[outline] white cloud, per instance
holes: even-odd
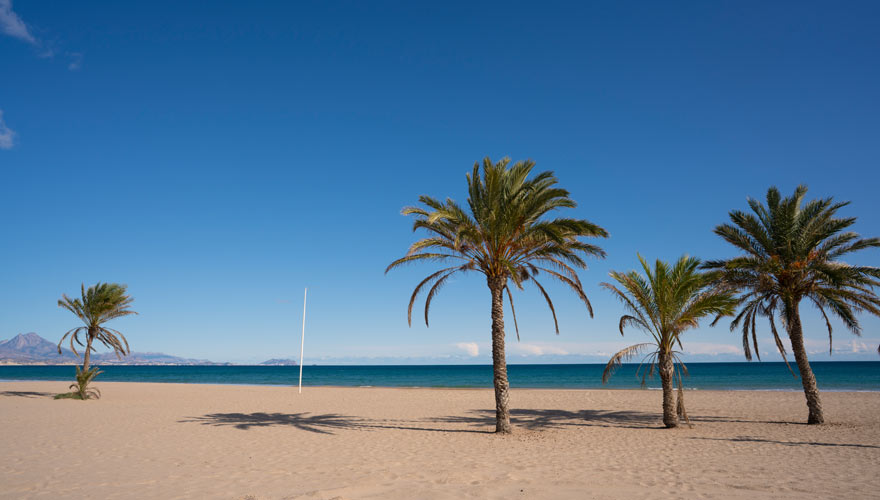
[[[835,337],[833,348],[832,360],[834,355],[870,355],[876,352],[876,347],[870,347],[877,344],[877,339],[863,337],[846,339],[839,339]],[[811,359],[816,356],[824,357],[829,356],[829,343],[827,338],[822,338],[821,334],[828,334],[823,330],[815,330],[818,335],[814,338],[805,338],[804,343],[807,353]],[[772,361],[780,355],[771,336],[766,338],[759,338],[759,345],[761,349],[761,356]],[[784,331],[780,331],[781,340],[786,352],[787,359],[792,360],[793,356],[790,340]]]
[[[59,52],[51,41],[41,40],[35,37],[30,30],[27,25],[12,9],[12,0],[0,0],[0,34],[4,34],[23,41],[31,45],[37,49],[38,57],[52,59]],[[63,52],[68,60],[67,66],[70,71],[76,71],[82,67],[83,54],[79,52]]]
[[[868,352],[873,350],[868,347],[866,343],[856,339],[851,339],[849,349],[841,349],[840,351],[844,352],[859,353],[863,353]]]
[[[39,43],[35,37],[31,34],[26,25],[17,14],[12,11],[12,0],[0,0],[0,32],[26,42],[33,45],[38,45]]]
[[[731,354],[742,354],[742,348],[739,346],[727,344],[700,342],[686,342],[684,351],[689,354],[706,354],[710,355]]]
[[[15,132],[8,127],[3,120],[3,113],[0,109],[0,149],[10,149],[14,146],[14,142]]]
[[[479,356],[479,347],[477,343],[473,342],[462,342],[454,345],[458,348],[465,351],[469,356],[474,357]]]
[[[559,347],[545,344],[522,343],[511,344],[510,350],[515,354],[540,356],[543,355],[569,355],[568,351]]]

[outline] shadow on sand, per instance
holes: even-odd
[[[257,412],[255,413],[219,413],[209,414],[199,417],[194,417],[183,420],[180,422],[193,422],[215,426],[232,426],[238,429],[246,430],[255,427],[288,426],[305,431],[323,434],[333,434],[332,429],[357,429],[361,424],[359,419],[335,414],[310,415],[306,413],[297,413],[293,414]]]
[[[766,439],[744,436],[738,436],[740,437],[728,438],[692,437],[688,439],[719,441],[740,442],[751,443],[760,443],[789,446],[814,446],[837,447],[870,448],[873,449],[880,449],[880,446],[861,444],[839,443],[829,443],[805,441],[783,441]]]
[[[661,419],[659,414],[634,411],[623,411],[589,410],[571,411],[552,409],[512,409],[511,414],[511,423],[515,426],[531,430],[539,430],[569,427],[582,427],[587,426],[637,428],[658,428]],[[471,410],[469,416],[453,416],[429,419],[434,422],[452,423],[483,427],[494,427],[495,421],[495,410]]]
[[[9,397],[41,398],[40,397],[52,398],[56,395],[53,393],[42,392],[24,391],[0,391],[0,396]]]
[[[737,423],[760,424],[789,425],[801,425],[805,426],[808,425],[806,422],[774,420],[775,421],[767,420],[755,420],[717,416],[697,416],[690,419],[696,423],[702,422],[707,423]]]
[[[332,434],[341,429],[366,431],[384,429],[392,429],[429,432],[494,434],[495,410],[479,409],[470,411],[463,415],[428,418],[418,420],[374,419],[336,414],[284,413],[216,413],[183,419],[180,423],[196,423],[213,426],[230,426],[237,429],[246,430],[257,427],[284,426],[319,434]],[[660,413],[632,411],[589,410],[571,411],[553,409],[512,409],[511,421],[515,427],[534,431],[578,427],[609,427],[637,429],[663,429]],[[745,442],[758,442],[791,446],[799,445],[880,448],[872,445],[777,441],[746,437],[726,438],[693,437],[689,439],[702,439]],[[797,422],[747,420],[717,416],[691,417],[692,424],[733,422],[761,424],[801,424]],[[15,393],[10,391],[2,394],[29,397],[53,396],[47,393]]]
[[[482,431],[473,430],[449,429],[425,427],[418,424],[399,420],[372,420],[359,417],[353,417],[334,414],[311,415],[307,413],[299,413],[293,414],[256,412],[248,414],[244,413],[217,413],[181,420],[182,423],[200,423],[204,425],[219,426],[232,426],[238,429],[246,430],[255,427],[282,426],[288,426],[305,431],[322,434],[334,434],[334,430],[340,429],[361,430],[392,429],[437,432],[470,432],[477,433]]]
[[[286,426],[309,432],[324,434],[334,434],[338,429],[361,430],[394,429],[431,432],[492,434],[495,422],[495,410],[472,410],[469,416],[454,416],[431,418],[416,421],[396,420],[378,420],[334,414],[284,413],[217,413],[184,419],[179,422],[216,426],[230,426],[243,430],[255,427]],[[560,410],[518,409],[512,411],[511,421],[516,426],[531,430],[539,430],[577,426],[591,426],[645,428],[657,427],[660,417],[656,414],[626,411],[583,410],[576,412]],[[457,428],[435,427],[431,424],[453,424]]]

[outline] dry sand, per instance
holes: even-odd
[[[121,383],[97,383],[104,397],[97,401],[52,400],[50,395],[67,389],[61,382],[0,382],[0,498],[266,498],[348,499],[567,498],[877,498],[880,493],[880,393],[824,393],[827,426],[805,426],[806,410],[802,393],[688,391],[688,409],[695,427],[672,430],[660,429],[659,391],[566,390],[514,390],[511,397],[516,433],[510,437],[493,436],[494,415],[492,390],[457,390],[307,387],[301,395],[289,387]]]

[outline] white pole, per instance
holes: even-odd
[[[303,363],[304,343],[305,323],[306,309],[307,287],[304,291],[304,302],[303,315],[302,330],[301,349],[301,353],[299,369],[299,392],[301,395],[302,389],[302,383]]]

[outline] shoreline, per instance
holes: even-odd
[[[336,388],[359,389],[403,389],[426,390],[492,390],[493,386],[416,386],[394,385],[303,385],[303,389]],[[121,381],[113,380],[103,381],[97,378],[93,383],[96,387],[102,384],[160,384],[177,385],[251,387],[297,387],[297,384],[223,383],[213,382],[173,382],[141,380],[137,381]],[[645,391],[650,392],[661,391],[660,387],[626,387],[622,388],[618,387],[555,387],[511,386],[510,390],[565,391]],[[717,388],[705,389],[685,386],[683,390],[693,392],[762,392],[803,393],[803,389],[771,388],[731,388],[727,389]],[[845,389],[833,388],[826,389],[819,386],[820,393],[880,393],[880,388],[874,389]],[[68,379],[0,379],[0,383],[35,382],[68,383],[72,381],[72,377]]]

